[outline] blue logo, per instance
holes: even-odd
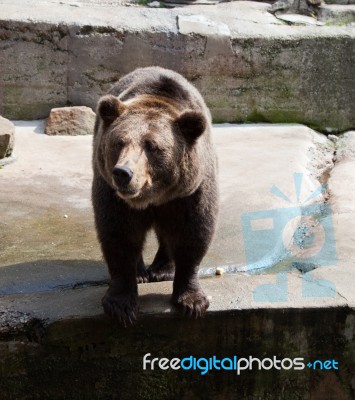
[[[308,204],[326,191],[326,185],[321,185],[301,203],[301,191],[303,174],[295,173],[294,178],[296,205],[289,207],[247,213],[242,215],[242,225],[246,260],[247,264],[246,270],[251,273],[265,273],[276,272],[276,284],[266,284],[258,286],[254,291],[254,300],[262,302],[284,302],[288,300],[287,281],[287,270],[296,269],[302,272],[302,297],[334,297],[336,293],[335,286],[332,282],[324,280],[316,280],[313,276],[313,270],[319,267],[336,264],[336,252],[331,207],[324,201]],[[277,187],[273,185],[270,192],[292,205],[291,200]]]

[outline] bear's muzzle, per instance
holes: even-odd
[[[133,175],[133,171],[129,168],[125,166],[116,165],[113,170],[112,172],[114,180],[118,187],[123,187],[128,185],[132,179]]]

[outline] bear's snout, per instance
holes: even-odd
[[[129,168],[125,166],[122,166],[116,165],[113,170],[113,176],[114,180],[118,187],[123,187],[129,184],[132,179],[133,175],[133,171]]]

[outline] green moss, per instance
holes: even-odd
[[[266,118],[264,114],[256,110],[254,110],[247,116],[246,121],[247,122],[269,122],[271,121],[267,118]]]
[[[135,4],[141,5],[144,6],[148,6],[146,5],[152,2],[157,0],[135,0]],[[159,5],[160,4],[158,8],[166,8],[166,5],[162,2],[159,1]]]
[[[154,0],[135,0],[135,3],[139,5],[146,5]]]
[[[336,126],[336,123],[325,123],[324,121],[310,120],[306,118],[303,114],[297,111],[291,110],[274,109],[272,110],[259,111],[255,109],[254,111],[249,114],[244,122],[251,122],[258,123],[256,122],[277,123],[297,123],[302,124],[308,126],[312,129],[320,132],[327,133],[328,126]],[[336,128],[334,128],[334,132],[337,132]]]
[[[94,30],[93,26],[89,25],[85,25],[81,27],[80,30],[79,34],[84,35],[88,35],[94,32]]]

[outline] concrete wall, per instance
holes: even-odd
[[[349,310],[338,308],[334,309],[294,310],[255,310],[208,314],[205,319],[197,321],[165,316],[149,316],[141,319],[136,327],[124,329],[106,318],[72,319],[60,321],[45,327],[31,320],[21,328],[22,335],[0,334],[0,338],[7,341],[0,342],[0,392],[3,399],[127,399],[145,400],[196,399],[212,400],[231,399],[296,400],[333,399],[342,400],[354,398],[354,389],[351,385],[354,366],[354,341],[350,339],[353,332],[354,313]],[[199,371],[149,370],[143,371],[142,360],[145,353],[151,353],[150,359],[155,357],[182,358],[192,355],[196,357],[209,357],[215,355],[220,358],[233,356],[262,358],[276,356],[280,359],[286,358],[305,357],[305,361],[317,359],[336,359],[339,363],[339,370],[314,370],[307,367],[302,370],[243,371],[239,376],[235,371],[211,371],[202,376]]]
[[[344,27],[310,26],[287,26],[265,11],[268,5],[257,3],[257,8],[243,18],[244,13],[235,11],[237,18],[231,19],[224,5],[203,7],[211,11],[209,16],[197,7],[193,9],[200,22],[189,21],[191,11],[130,9],[130,14],[109,25],[105,19],[97,16],[99,9],[89,18],[70,17],[64,24],[63,18],[38,17],[35,23],[14,12],[7,18],[0,19],[0,114],[11,119],[31,119],[47,117],[51,108],[71,104],[95,107],[96,100],[120,77],[137,67],[158,65],[181,72],[200,89],[211,109],[215,122],[248,121],[301,122],[322,130],[329,128],[340,131],[355,127],[354,99],[355,69],[353,61],[354,51],[354,32]],[[235,7],[233,2],[227,7]]]

